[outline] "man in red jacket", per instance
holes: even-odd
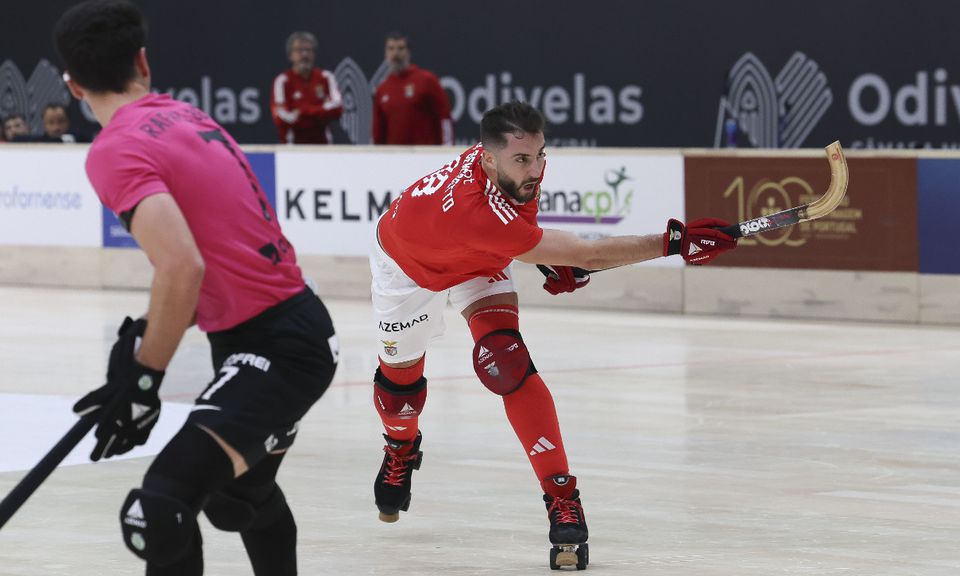
[[[271,108],[273,120],[278,129],[280,141],[284,143],[309,144],[326,144],[333,141],[327,125],[342,115],[342,99],[334,76],[331,72],[314,67],[317,42],[313,34],[301,31],[292,33],[286,42],[287,54],[292,66],[274,79],[271,100]]]
[[[385,46],[385,58],[391,67],[391,73],[377,88],[374,98],[373,131],[373,143],[378,144],[427,145],[453,145],[453,132],[449,101],[436,76],[432,73],[410,63],[410,54],[406,37],[395,31],[387,36]]]

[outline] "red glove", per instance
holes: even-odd
[[[717,255],[737,247],[737,240],[716,229],[731,225],[727,222],[713,218],[701,218],[689,222],[686,226],[681,222],[675,219],[670,219],[663,237],[663,256],[680,254],[687,263],[700,265],[710,263]]]
[[[563,292],[571,292],[588,284],[590,280],[589,271],[575,267],[550,265],[552,266],[537,264],[538,269],[545,275],[546,279],[543,288],[552,295],[556,295]]]

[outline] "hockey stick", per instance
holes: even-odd
[[[831,180],[827,190],[822,196],[812,202],[765,216],[758,217],[718,229],[733,238],[739,238],[770,231],[823,217],[832,212],[841,202],[846,192],[849,177],[847,164],[839,140],[824,148],[831,168]],[[595,270],[589,270],[573,267],[576,275],[586,275],[621,267],[616,266]],[[545,276],[550,276],[550,271],[541,265],[536,265]]]
[[[82,416],[45,456],[27,474],[10,492],[0,503],[0,530],[7,522],[46,479],[58,465],[77,445],[95,425],[99,417],[99,409]]]
[[[772,214],[751,219],[718,229],[734,238],[739,238],[774,230],[806,221],[817,219],[829,214],[840,204],[846,192],[848,181],[848,170],[846,161],[839,141],[836,141],[824,148],[831,167],[831,180],[827,191],[819,198],[809,203]]]

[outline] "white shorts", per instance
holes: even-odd
[[[425,353],[429,341],[442,335],[445,329],[443,315],[448,299],[456,311],[461,312],[471,304],[487,296],[515,292],[512,269],[512,264],[494,278],[481,277],[467,281],[442,292],[434,292],[419,286],[403,272],[393,259],[384,252],[378,242],[374,240],[370,257],[374,319],[377,324],[377,345],[380,358],[392,364],[418,359]]]

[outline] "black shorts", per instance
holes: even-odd
[[[216,376],[197,399],[186,423],[209,428],[240,453],[251,468],[270,452],[289,448],[294,441],[300,420],[325,391],[333,378],[338,357],[337,341],[330,316],[320,299],[308,289],[229,330],[208,334]]]

